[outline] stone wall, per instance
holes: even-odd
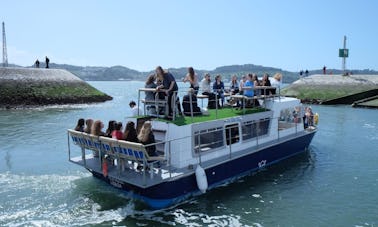
[[[102,102],[113,99],[113,98],[91,86],[87,83],[71,73],[65,70],[58,69],[14,68],[8,68],[0,68],[0,108],[12,108],[38,106],[44,105],[57,104],[81,103]]]

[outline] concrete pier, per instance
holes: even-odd
[[[82,103],[101,102],[113,99],[103,92],[99,91],[68,71],[60,69],[15,68],[7,67],[5,68],[0,68],[0,108],[11,108],[28,107],[55,104]]]
[[[314,103],[346,104],[348,104],[348,95],[353,103],[352,99],[358,96],[360,100],[367,98],[376,94],[373,92],[367,92],[370,91],[378,90],[378,75],[351,75],[347,76],[339,75],[313,75],[299,79],[281,91],[282,95],[298,97],[305,102]],[[339,100],[344,103],[331,102],[330,100]]]

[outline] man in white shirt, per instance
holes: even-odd
[[[206,73],[204,78],[201,80],[200,89],[204,95],[209,95],[211,92],[211,87],[210,82],[211,82],[210,78],[210,74],[208,73]]]
[[[142,109],[137,106],[135,102],[136,101],[131,101],[129,104],[129,105],[131,109],[132,116],[144,115],[143,114],[143,113]]]

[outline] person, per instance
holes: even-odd
[[[325,76],[326,72],[326,66],[324,66],[323,69],[323,73]]]
[[[303,74],[303,70],[300,70],[299,75],[301,76],[298,78],[302,78]]]
[[[157,85],[155,83],[155,76],[156,75],[152,74],[148,76],[146,81],[145,84],[145,88],[151,88],[156,89]],[[148,101],[154,101],[155,99],[156,92],[150,91],[145,91],[145,100]],[[148,105],[146,108],[149,114],[156,114],[156,109],[154,105]]]
[[[110,120],[108,123],[108,127],[105,132],[106,136],[111,138],[112,137],[112,133],[115,129],[115,127],[116,121],[114,120]]]
[[[254,84],[253,83],[254,87],[255,88],[256,88],[260,86],[261,86],[261,84],[259,80],[258,81],[258,76],[256,74],[252,74],[252,80]],[[257,96],[261,95],[261,90],[254,90],[254,95]]]
[[[84,132],[84,128],[85,120],[82,118],[81,117],[78,121],[76,126],[74,130],[76,131],[83,132]]]
[[[171,117],[173,116],[172,102],[172,98],[174,94],[174,93],[178,91],[178,87],[176,82],[175,79],[172,74],[163,70],[161,66],[157,66],[155,70],[156,73],[158,77],[160,77],[162,80],[162,84],[156,88],[158,88],[158,91],[164,89],[165,96],[168,96],[168,112],[169,110],[168,116]]]
[[[231,80],[230,87],[230,93],[233,95],[237,94],[238,92],[239,94],[239,83],[237,79],[237,76],[235,75],[233,75]]]
[[[306,69],[305,73],[306,77],[308,77],[309,71]]]
[[[131,100],[133,101],[130,101],[129,105],[131,109],[132,115],[133,116],[135,116],[142,115],[142,111],[143,112],[140,107],[137,106],[135,102],[136,101]]]
[[[46,68],[49,68],[49,63],[50,61],[48,57],[46,55],[45,60],[46,64]]]
[[[211,92],[212,94],[211,89],[211,85],[210,87],[211,82],[210,75],[211,74],[207,73],[203,76],[205,77],[201,80],[200,89],[201,90],[203,95],[209,95]]]
[[[271,83],[269,79],[269,75],[268,73],[264,73],[261,83],[261,86],[271,87]],[[270,95],[272,93],[272,89],[270,89],[271,88],[267,89],[263,89],[261,92],[262,95]],[[276,89],[274,88],[273,88],[274,91]]]
[[[218,74],[215,78],[215,82],[213,84],[213,90],[216,94],[217,92],[218,97],[217,99],[221,98],[221,106],[225,105],[224,104],[224,83],[222,81],[221,75]]]
[[[246,87],[250,87],[253,89],[248,89],[244,90],[244,95],[248,97],[252,97],[254,96],[254,92],[253,87],[254,87],[253,74],[248,74],[247,76],[247,80],[244,85],[245,89]]]
[[[126,141],[138,143],[139,142],[137,138],[137,134],[135,126],[135,123],[132,121],[128,121],[130,122],[127,122],[123,135],[123,140],[127,140]]]
[[[150,146],[146,146],[145,148],[149,156],[158,156],[157,152],[156,151],[155,139],[154,135],[152,131],[152,125],[150,121],[145,121],[138,135],[138,140],[144,145],[154,144]]]
[[[278,89],[279,91],[282,81],[282,74],[280,73],[276,73],[273,77],[273,78],[271,82],[271,86],[277,88],[274,90],[272,90],[272,93],[273,95],[276,94],[276,90]]]
[[[115,127],[112,133],[111,132],[111,137],[115,139],[119,140],[123,139],[124,135],[123,137],[123,132],[121,131],[123,126],[122,123],[123,122],[115,122]]]
[[[195,90],[192,88],[190,88],[187,95],[184,95],[183,100],[183,105],[182,103],[183,109],[183,111],[184,115],[188,116],[192,116],[193,113],[193,116],[202,115],[202,113],[200,107],[198,107],[197,100],[197,98],[195,94]]]
[[[91,133],[91,129],[93,124],[93,119],[86,119],[85,122],[86,128],[85,126],[84,132],[89,134]]]
[[[200,89],[202,91],[202,95],[207,95],[208,97],[208,104],[207,108],[210,109],[215,109],[216,107],[216,96],[212,91],[211,86],[211,82],[210,75],[211,74],[207,73],[203,76],[205,77],[201,80]]]
[[[188,72],[186,76],[183,80],[184,83],[188,81],[190,82],[190,88],[193,88],[194,90],[194,94],[197,95],[199,90],[199,88],[198,77],[193,68],[194,67],[189,67],[188,70]]]
[[[38,59],[35,61],[35,67],[38,68],[39,68],[40,63]]]
[[[93,124],[91,130],[91,134],[97,136],[106,136],[106,135],[102,130],[104,126],[103,122],[99,120],[95,120]]]
[[[247,76],[245,75],[243,75],[242,78],[239,83],[239,94],[242,95],[243,95],[244,92],[242,88],[244,87],[247,80]]]
[[[304,128],[307,128],[314,125],[314,120],[313,122],[314,116],[314,115],[312,111],[312,108],[310,107],[306,107],[305,111],[304,122]]]

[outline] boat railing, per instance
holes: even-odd
[[[188,140],[192,141],[193,137],[188,136],[167,140],[147,145],[93,135],[69,129],[67,134],[68,142],[68,150],[69,160],[88,168],[93,168],[93,162],[89,165],[88,160],[93,159],[99,160],[96,169],[103,170],[103,164],[107,155],[110,160],[117,160],[117,171],[119,176],[124,170],[125,164],[132,162],[136,162],[142,166],[142,170],[138,170],[134,164],[131,170],[142,172],[143,176],[143,183],[147,184],[148,179],[146,177],[149,173],[152,180],[154,174],[153,171],[154,166],[158,168],[165,168],[169,175],[169,179],[173,176],[178,176],[173,174],[177,168],[172,165],[172,149],[177,149],[178,145],[184,140]],[[274,142],[274,135],[276,135],[277,142],[287,136],[294,136],[299,133],[303,133],[303,123],[302,118],[278,118],[263,119],[259,121],[255,121],[248,124],[241,125],[238,123],[232,124],[210,132],[199,132],[194,135],[194,144],[193,155],[198,157],[199,164],[208,159],[207,154],[221,150],[226,147],[228,148],[228,160],[239,154],[240,148],[236,146],[245,143],[252,149],[257,149],[265,143],[270,143]],[[150,156],[147,151],[149,146],[156,146],[163,143],[164,149],[164,154],[157,156]],[[81,157],[71,157],[71,141],[81,149]],[[214,139],[209,139],[209,133],[216,133],[212,135],[223,135],[221,136],[213,136]],[[87,154],[86,151],[92,151],[94,154]],[[277,128],[271,126],[277,124]],[[277,133],[270,129],[277,130]],[[272,139],[263,139],[271,137]],[[195,137],[198,137],[196,141]]]
[[[144,113],[138,113],[139,116],[151,116],[159,118],[166,118],[171,117],[170,119],[174,121],[178,116],[183,115],[191,118],[191,121],[194,122],[193,118],[198,115],[198,111],[194,110],[198,107],[198,100],[201,100],[201,114],[205,116],[208,112],[204,106],[203,101],[210,98],[210,93],[206,93],[200,90],[196,93],[193,89],[189,89],[186,91],[174,91],[171,97],[172,100],[169,102],[166,94],[166,90],[154,88],[138,88],[138,105],[143,104]],[[241,102],[241,107],[244,115],[246,112],[246,108],[259,106],[258,100],[262,100],[263,106],[261,107],[265,108],[266,102],[269,99],[280,98],[280,93],[278,88],[278,94],[271,92],[276,90],[276,87],[266,86],[259,86],[255,87],[242,87],[242,92],[240,93],[234,94],[228,89],[222,90],[220,93],[216,92],[211,93],[215,96],[215,100],[209,100],[206,102],[215,102],[215,119],[219,119],[219,115],[218,111],[223,107],[219,105],[219,99],[226,97],[229,97],[231,101]],[[250,97],[243,94],[247,90],[255,90],[255,95]],[[189,104],[190,112],[184,111],[180,104]],[[155,97],[151,99],[142,98],[144,92],[145,94],[152,93],[147,97]],[[169,105],[170,102],[173,114],[169,116]],[[188,95],[189,100],[184,100],[185,95]],[[232,108],[236,106],[228,105]],[[251,105],[247,104],[251,101]]]

